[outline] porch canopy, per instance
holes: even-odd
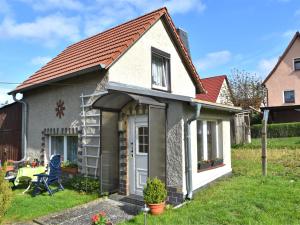
[[[100,133],[101,141],[101,171],[101,179],[103,184],[109,188],[102,188],[105,189],[111,189],[109,183],[111,183],[112,175],[110,171],[112,170],[112,163],[113,159],[111,153],[118,147],[114,147],[113,151],[111,146],[115,146],[118,141],[118,132],[116,128],[112,131],[112,127],[117,127],[118,117],[118,114],[129,102],[134,101],[140,104],[148,105],[148,116],[149,141],[148,164],[148,176],[153,177],[157,177],[166,182],[166,104],[162,103],[151,97],[143,95],[139,93],[129,93],[125,91],[113,90],[108,90],[108,92],[104,94],[94,101],[92,105],[92,108],[100,109],[102,118],[101,119],[101,135]],[[107,119],[109,114],[114,116],[114,120],[110,119]],[[113,165],[118,169],[118,165]]]
[[[154,99],[150,97],[139,95],[123,92],[118,92],[112,91],[99,97],[92,105],[93,108],[97,108],[104,111],[117,112],[121,110],[126,104],[133,100],[140,104],[152,105],[157,106],[163,107],[166,105],[163,103],[161,103]]]

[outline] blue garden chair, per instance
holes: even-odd
[[[64,189],[61,183],[61,164],[60,155],[53,155],[50,160],[50,162],[48,168],[48,172],[49,173],[37,174],[33,176],[37,176],[37,180],[32,182],[34,186],[33,196],[35,196],[39,193],[40,193],[42,189],[46,189],[49,194],[49,195],[53,195],[56,192],[60,190],[64,190]],[[58,188],[54,190],[51,190],[50,185],[55,184],[53,183],[58,183]]]

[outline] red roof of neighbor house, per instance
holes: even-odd
[[[23,91],[39,86],[49,82],[54,82],[73,73],[101,65],[106,69],[107,69],[123,54],[156,22],[161,18],[163,18],[165,23],[168,25],[169,33],[173,39],[175,44],[188,71],[196,87],[198,93],[204,92],[200,79],[183,43],[176,31],[176,29],[166,8],[162,8],[110,29],[86,39],[72,45],[67,48],[26,80],[13,91],[11,93]]]
[[[225,75],[219,75],[221,76],[217,76],[201,79],[202,84],[207,93],[203,94],[197,94],[196,97],[198,99],[216,103],[218,97],[223,83],[227,78],[227,76]]]

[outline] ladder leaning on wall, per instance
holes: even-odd
[[[87,95],[81,94],[81,111],[82,133],[82,150],[81,173],[87,176],[92,176],[96,178],[98,174],[99,165],[100,149],[100,127],[101,121],[100,114],[100,110],[91,108],[93,101],[100,96],[104,94],[104,92],[99,92]]]

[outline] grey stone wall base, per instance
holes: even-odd
[[[167,194],[168,192],[167,203],[170,204],[175,205],[175,206],[180,204],[184,202],[185,198],[184,194],[182,193],[182,189],[177,187],[167,187]]]

